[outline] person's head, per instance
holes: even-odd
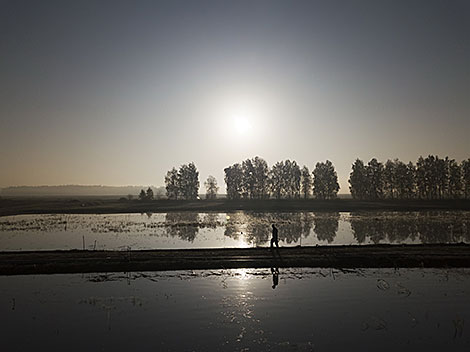
[[[272,227],[275,228],[275,224],[273,222]]]

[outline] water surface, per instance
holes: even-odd
[[[137,249],[199,248],[248,247],[269,245],[271,233],[271,223],[277,223],[281,246],[314,245],[337,245],[391,243],[454,243],[463,242],[470,243],[470,211],[390,212],[356,212],[348,213],[306,212],[280,213],[270,212],[240,212],[219,213],[175,212],[164,214],[126,214],[26,215],[0,217],[0,250],[92,249],[120,250]]]
[[[470,348],[469,318],[470,271],[437,269],[411,270],[372,269],[343,271],[334,269],[281,269],[278,273],[269,269],[244,269],[234,270],[155,272],[124,274],[52,275],[0,277],[0,303],[2,347],[7,351],[46,350],[89,351],[116,350],[163,351],[169,350],[190,351],[220,350],[225,351],[271,350],[278,351],[342,351],[346,350],[391,351],[464,351]]]

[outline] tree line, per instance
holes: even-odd
[[[470,158],[459,163],[447,156],[443,159],[436,155],[430,155],[424,159],[421,155],[415,164],[411,162],[406,164],[398,159],[388,160],[384,163],[380,162],[375,158],[371,159],[366,165],[362,160],[358,159],[353,163],[349,181],[352,198],[365,200],[390,199],[447,199],[470,198]]]
[[[420,157],[416,163],[411,162],[405,163],[397,159],[387,160],[384,164],[373,157],[367,164],[357,158],[353,164],[349,179],[350,191],[353,198],[363,200],[396,199],[445,199],[470,198],[470,158],[459,163],[453,159],[430,155],[426,158]],[[295,161],[287,160],[277,162],[270,167],[264,159],[257,156],[224,168],[227,199],[298,199],[302,198],[335,199],[340,188],[336,171],[331,161],[317,162],[311,173],[306,165],[302,167]],[[198,199],[199,184],[199,172],[193,162],[169,170],[165,177],[166,196],[170,199],[178,199],[191,200]],[[219,189],[216,178],[210,175],[204,183],[207,199],[215,199]],[[146,193],[143,189],[138,199],[147,200],[154,199],[150,188]]]
[[[308,198],[312,193],[315,198],[322,199],[335,199],[339,190],[339,185],[336,171],[331,161],[321,162],[317,163],[311,174],[307,166],[300,167],[295,161],[286,160],[277,162],[270,168],[265,160],[259,157],[251,158],[239,163],[234,164],[224,169],[227,192],[227,198],[232,199],[267,199],[273,197],[277,199],[287,198],[289,199]]]

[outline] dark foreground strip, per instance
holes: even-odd
[[[272,253],[269,248],[223,249],[161,250],[129,251],[78,251],[0,252],[0,275],[41,274],[68,273],[148,271],[206,269],[286,267],[321,267],[344,268],[410,268],[433,267],[437,268],[454,267],[470,267],[470,244],[454,244],[452,245],[382,245],[360,246],[329,246],[282,248],[277,252]]]

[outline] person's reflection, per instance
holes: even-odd
[[[273,278],[272,276],[273,283],[272,288],[275,289],[279,282],[279,269],[277,268],[271,267],[271,271]]]

